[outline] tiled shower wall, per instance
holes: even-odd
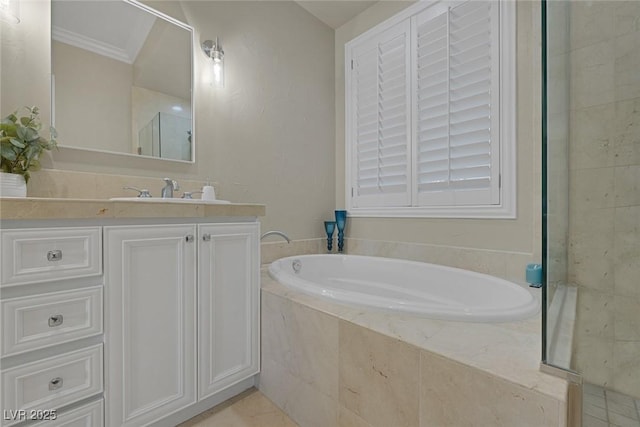
[[[569,132],[569,34],[568,30],[569,14],[569,2],[547,2],[547,94],[547,177],[548,181],[547,194],[547,234],[548,238],[547,293],[548,303],[552,301],[558,285],[567,284],[567,263],[569,220],[568,212],[569,176],[568,166]],[[557,319],[549,319],[551,330]]]
[[[569,281],[579,286],[574,366],[586,380],[636,397],[640,395],[640,250],[640,1],[570,2],[570,138]]]

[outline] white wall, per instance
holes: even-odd
[[[52,59],[55,82],[55,125],[60,137],[59,144],[128,153],[132,153],[131,128],[131,89],[133,82],[133,67],[129,64],[60,42],[52,41]]]
[[[518,1],[517,8],[517,178],[518,183],[517,220],[505,220],[358,218],[349,219],[348,236],[353,238],[416,243],[442,246],[448,248],[470,248],[528,254],[539,261],[541,249],[541,193],[540,152],[541,148],[540,119],[540,13],[538,2]],[[348,41],[403,9],[411,3],[404,2],[379,2],[336,30],[335,43],[336,105],[336,204],[342,207],[345,203],[344,151],[344,44]]]
[[[267,204],[267,215],[262,221],[264,230],[281,229],[296,239],[322,237],[323,231],[322,220],[332,217],[335,196],[334,145],[334,116],[333,31],[292,1],[192,2],[155,1],[149,4],[192,25],[196,30],[195,73],[196,162],[192,165],[61,148],[45,166],[53,169],[109,174],[100,178],[104,180],[115,174],[155,177],[169,176],[179,179],[211,180],[218,183],[219,197],[236,202],[253,202]],[[17,31],[29,35],[6,47],[3,26],[2,55],[2,115],[6,114],[5,91],[8,86],[22,90],[23,76],[35,73],[46,83],[33,88],[34,97],[30,98],[19,92],[11,95],[12,105],[35,104],[45,107],[49,104],[48,81],[50,66],[50,9],[47,1],[32,4],[26,0],[22,2],[23,20]],[[226,86],[223,90],[215,90],[201,80],[209,62],[199,48],[199,42],[219,36],[225,52]],[[13,70],[5,78],[5,69],[28,63],[27,71]],[[34,19],[27,19],[26,13],[35,8]],[[111,194],[91,194],[86,197],[111,197]],[[159,179],[157,188],[149,188],[157,193],[162,185]],[[11,49],[11,55],[5,55],[5,49]],[[31,195],[38,189],[29,188]],[[43,109],[46,117],[49,109]]]
[[[163,93],[178,98],[190,98],[191,94],[190,78],[191,74],[191,55],[188,49],[192,42],[191,33],[182,28],[162,19],[156,19],[150,31],[133,64],[133,75],[134,85]]]
[[[20,14],[21,22],[17,24],[1,23],[0,28],[0,116],[3,117],[24,106],[39,106],[45,130],[49,125],[50,109],[50,42],[49,37],[51,32],[50,21],[50,2],[46,0],[22,0],[20,4]]]

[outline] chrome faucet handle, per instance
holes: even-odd
[[[135,187],[129,186],[124,186],[123,189],[126,190],[133,190],[138,192],[139,193],[137,197],[142,198],[148,198],[152,197],[148,190],[146,189],[140,189]]]
[[[192,195],[193,196],[195,194],[200,194],[204,192],[200,191],[193,191],[189,192],[185,191],[183,194],[181,198],[184,199],[193,199]]]

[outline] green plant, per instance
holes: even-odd
[[[30,171],[34,171],[40,168],[39,158],[43,150],[50,150],[57,147],[56,138],[57,134],[54,128],[50,127],[50,141],[38,135],[42,125],[39,116],[39,111],[37,107],[24,107],[28,114],[18,118],[18,111],[5,117],[0,123],[0,168],[2,172],[22,174],[27,182],[30,176]]]

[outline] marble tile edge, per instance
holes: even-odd
[[[364,242],[383,245],[388,244],[425,247],[436,249],[459,250],[499,254],[509,255],[526,256],[530,257],[533,256],[533,252],[514,251],[493,249],[446,245],[434,244],[418,242],[397,241],[391,240],[381,240],[361,238],[346,237],[345,240],[347,241]],[[348,252],[348,246],[347,248],[347,254]]]
[[[565,389],[561,397],[547,393],[546,393],[535,386],[531,387],[515,382],[510,379],[489,371],[479,366],[467,364],[456,359],[454,359],[427,349],[419,348],[420,352],[421,362],[424,355],[429,355],[426,357],[433,357],[445,362],[453,364],[464,369],[468,369],[474,374],[483,376],[491,380],[497,381],[509,387],[514,387],[541,397],[554,400],[560,405],[567,403],[567,393],[569,385],[569,381],[556,376],[555,376],[539,371],[541,375],[545,375],[551,378],[555,378],[559,382],[563,383]]]

